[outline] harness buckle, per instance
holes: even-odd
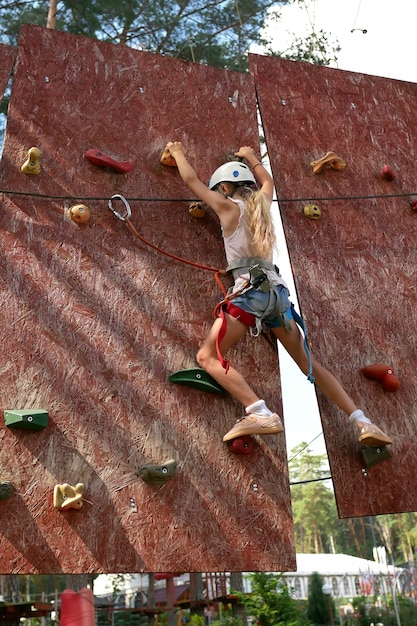
[[[252,287],[256,289],[260,289],[265,292],[269,292],[271,288],[271,285],[267,275],[263,270],[257,263],[256,265],[249,267],[250,279],[250,283]]]
[[[125,221],[131,217],[131,210],[130,206],[128,202],[124,196],[120,194],[115,194],[109,199],[108,206],[115,216],[122,221]],[[124,206],[124,210],[123,214],[117,211],[113,205],[112,200],[121,200]]]

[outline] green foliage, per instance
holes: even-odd
[[[215,620],[211,622],[211,626],[244,626],[243,622],[239,619],[232,616],[225,616],[220,620]]]
[[[148,618],[138,613],[130,611],[120,611],[114,613],[114,626],[148,626]]]
[[[313,455],[304,442],[291,451],[293,455],[289,462],[290,477],[292,485],[292,504],[297,552],[330,552],[332,547],[330,543],[330,537],[335,535],[337,523],[337,515],[333,493],[329,486],[329,482],[322,480],[329,475],[325,455]]]
[[[354,610],[355,622],[355,626],[369,626],[370,623],[382,623],[386,626],[398,626],[398,621],[396,616],[392,599],[391,599],[386,606],[378,606],[378,603],[368,597],[361,596],[353,599],[352,604]],[[417,624],[417,606],[415,602],[409,598],[401,596],[397,596],[398,607],[400,622],[405,626]]]
[[[324,579],[319,573],[313,572],[310,578],[309,587],[308,605],[307,614],[312,623],[316,625],[331,624],[330,611],[335,615],[333,599],[325,596],[322,590]],[[329,599],[330,601],[330,607],[329,604]]]
[[[222,0],[215,2],[208,0],[132,0],[126,3],[115,0],[62,0],[58,5],[56,28],[65,31],[118,44],[125,44],[137,49],[150,51],[210,65],[241,71],[247,70],[247,52],[251,43],[259,41],[259,33],[265,22],[268,8],[277,3],[270,0]],[[1,42],[15,44],[20,24],[27,23],[46,25],[49,1],[23,0],[19,2],[5,3],[0,13]],[[291,0],[282,0],[277,4],[285,4]]]
[[[247,615],[255,618],[259,626],[300,626],[308,624],[308,621],[302,613],[297,603],[290,595],[287,584],[282,574],[277,575],[257,572],[250,575],[251,587],[251,592],[249,595],[238,592],[233,592],[238,596],[239,600],[245,607]]]

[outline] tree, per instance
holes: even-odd
[[[278,575],[258,572],[250,575],[251,587],[251,594],[236,593],[241,603],[245,606],[247,615],[255,618],[260,626],[306,626],[308,622],[295,601],[290,595],[287,584],[282,574]]]
[[[329,476],[325,455],[313,455],[304,442],[292,450],[292,457],[289,461],[290,478],[292,485],[292,503],[297,552],[325,552],[334,551],[334,536],[336,532],[337,518],[333,492],[326,484],[323,479]]]
[[[324,579],[319,573],[313,572],[310,578],[307,614],[312,623],[316,625],[321,625],[330,624],[330,617],[329,602],[322,590]]]
[[[259,41],[259,33],[265,22],[269,8],[274,5],[282,6],[291,0],[190,0],[132,0],[126,3],[115,0],[62,0],[58,3],[55,17],[56,28],[72,33],[145,50],[219,67],[241,71],[247,69],[247,53],[251,43]],[[15,44],[21,23],[46,24],[50,6],[49,1],[33,0],[0,1],[0,27],[2,34],[0,42]]]

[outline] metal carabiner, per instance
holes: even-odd
[[[120,194],[114,194],[110,199],[108,203],[109,208],[119,220],[125,221],[131,217],[131,209],[129,204],[125,197]],[[123,215],[117,211],[113,206],[112,201],[115,199],[121,200],[124,205],[126,211]]]

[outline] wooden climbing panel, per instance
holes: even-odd
[[[369,467],[364,462],[355,432],[344,415],[319,392],[318,399],[340,517],[376,515],[417,510],[417,498],[414,481],[417,452],[415,441],[417,426],[416,276],[417,258],[417,215],[410,206],[417,197],[417,172],[415,166],[417,111],[416,107],[417,85],[409,83],[251,54],[250,65],[255,81],[262,119],[300,304],[308,327],[311,347],[317,358],[337,375],[359,406],[394,439],[390,459]],[[366,378],[361,368],[374,363],[389,364],[402,384],[396,392],[386,392],[380,381]],[[311,164],[332,150],[346,165],[345,170],[328,166],[315,175]],[[317,204],[322,211],[319,220],[305,217],[304,206]],[[395,173],[395,180],[388,181],[380,173],[385,164]]]
[[[213,320],[213,310],[221,295],[213,271],[225,265],[219,224],[210,210],[202,220],[192,217],[187,209],[192,198],[174,168],[161,165],[159,159],[167,140],[181,140],[203,181],[242,144],[259,145],[253,79],[248,75],[220,70],[33,26],[24,26],[20,34],[0,177],[2,208],[0,219],[1,270],[0,289],[1,398],[4,410],[41,409],[48,411],[48,426],[38,431],[0,426],[0,478],[13,482],[14,495],[0,502],[0,568],[2,573],[86,573],[90,572],[294,570],[295,556],[284,435],[259,439],[252,455],[232,455],[221,439],[243,410],[232,398],[169,382],[171,373],[195,366],[195,354]],[[281,402],[276,353],[267,340],[247,338],[230,357],[258,393],[280,412]],[[146,464],[162,464],[172,458],[178,463],[174,478],[157,489],[140,479],[139,471]],[[109,198],[120,193],[130,201],[132,222],[143,242],[108,208]],[[93,149],[133,166],[126,175],[94,164],[83,155]],[[55,484],[61,494],[82,493],[82,508],[61,510],[52,505]],[[41,172],[37,175],[22,174],[21,167],[33,146],[41,151]],[[87,205],[92,217],[84,224],[70,220],[69,209],[77,204]],[[211,268],[205,270],[164,255],[163,251]]]

